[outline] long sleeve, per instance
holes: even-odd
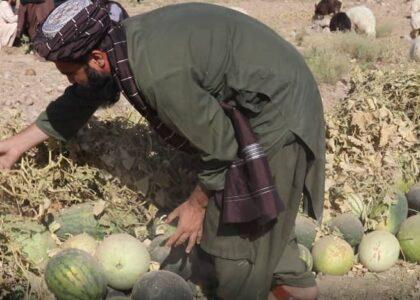
[[[0,6],[0,15],[6,23],[16,23],[18,19],[18,16],[15,14],[14,13],[11,7],[7,2],[3,1],[2,2]]]
[[[37,126],[48,135],[63,141],[67,141],[74,137],[80,128],[84,126],[93,114],[104,101],[102,95],[106,95],[108,93],[94,92],[77,85],[74,85],[67,88],[62,96],[49,104],[44,112],[39,115],[36,121]]]
[[[163,122],[177,131],[188,140],[194,146],[200,150],[202,166],[199,175],[199,180],[208,190],[222,190],[224,186],[225,174],[230,162],[236,158],[238,148],[234,134],[234,130],[230,121],[217,101],[212,95],[198,85],[191,71],[187,70],[172,73],[157,81],[148,89],[151,104],[157,112],[159,117]]]

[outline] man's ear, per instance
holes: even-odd
[[[106,54],[104,51],[98,50],[92,50],[92,52],[90,53],[88,62],[89,66],[95,69],[102,69],[106,66],[107,58]]]

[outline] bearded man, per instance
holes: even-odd
[[[262,23],[242,13],[215,5],[191,3],[168,6],[124,20],[125,12],[117,3],[86,0],[69,0],[54,10],[40,28],[35,44],[38,54],[55,63],[60,72],[67,76],[72,85],[40,115],[34,124],[15,136],[0,143],[0,165],[9,169],[23,152],[51,136],[65,141],[74,136],[100,105],[114,103],[121,92],[167,143],[179,149],[199,154],[202,164],[198,175],[199,183],[188,198],[168,216],[168,222],[178,218],[177,232],[168,240],[167,246],[177,246],[185,243],[187,253],[196,245],[212,257],[218,281],[217,295],[223,299],[315,299],[319,293],[313,275],[299,258],[294,226],[302,195],[306,211],[316,219],[321,219],[324,184],[325,139],[322,103],[315,80],[301,56],[291,45]]]

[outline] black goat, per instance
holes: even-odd
[[[315,14],[313,18],[316,19],[321,19],[326,15],[334,14],[340,12],[340,11],[342,4],[340,1],[336,0],[322,0],[317,4],[315,6]]]
[[[342,12],[339,12],[334,15],[331,20],[329,26],[331,32],[339,30],[340,31],[347,32],[345,31],[350,31],[352,26],[350,18],[348,17],[346,13]]]

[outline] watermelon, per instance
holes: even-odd
[[[66,249],[73,248],[85,251],[94,256],[95,254],[98,243],[97,242],[94,238],[89,235],[85,233],[84,233],[72,237],[65,241],[61,246],[62,249]]]
[[[185,246],[173,247],[171,248],[164,246],[170,235],[159,235],[151,243],[148,248],[152,261],[159,262],[161,270],[165,270],[176,273],[185,279],[187,279],[191,276],[192,272],[192,257],[195,253],[193,250],[188,256],[185,252]]]
[[[366,212],[366,206],[362,198],[359,194],[357,194],[351,193],[353,194],[349,194],[346,198],[346,202],[350,209],[353,214],[359,219],[364,219]]]
[[[175,273],[163,270],[156,271],[150,272],[140,277],[138,281],[135,283],[132,294],[132,299],[135,300],[193,300],[193,293],[190,287],[184,279]]]
[[[343,275],[347,273],[352,268],[354,261],[354,253],[352,247],[344,240],[338,237],[334,236],[326,236],[317,241],[314,245],[312,250],[312,254],[314,262],[314,268],[317,272],[321,272],[325,274],[332,275]]]
[[[381,230],[377,230],[369,233],[364,236],[359,246],[359,259],[361,263],[371,271],[376,272],[381,272],[387,270],[393,266],[397,262],[399,255],[400,251],[400,247],[398,241],[395,236],[391,233],[387,231]]]
[[[304,261],[307,268],[307,271],[311,271],[313,267],[313,259],[310,251],[304,246],[300,244],[298,244],[299,252],[299,258],[303,261]]]
[[[82,250],[76,249],[67,249],[50,258],[45,273],[45,279],[48,287],[58,300],[97,299],[103,299],[107,293],[106,284],[106,280],[102,272],[101,268],[92,256]]]
[[[94,204],[88,203],[82,203],[84,204],[74,205],[61,211],[58,215],[48,215],[51,219],[48,220],[50,230],[52,230],[59,238],[63,240],[67,239],[71,235],[75,235],[83,233],[86,233],[96,238],[102,238],[104,235],[104,231],[99,224],[95,217],[94,210]],[[54,224],[58,224],[59,228],[55,232],[53,229]]]
[[[307,217],[300,215],[298,215],[295,222],[295,232],[297,240],[298,243],[303,245],[309,249],[311,249],[316,236],[316,226],[314,221]]]
[[[107,299],[115,297],[126,297],[126,294],[124,292],[113,289],[108,286],[107,289],[107,296],[106,300]]]
[[[414,262],[420,263],[420,215],[415,215],[410,217],[405,221],[403,223],[397,236],[403,253],[406,260]]]
[[[408,212],[408,205],[407,200],[404,194],[400,192],[396,194],[396,203],[390,205],[386,214],[383,218],[381,222],[377,225],[376,230],[385,230],[390,232],[395,235],[398,231],[403,221],[407,218]]]
[[[408,200],[408,205],[409,209],[413,211],[420,212],[420,183],[417,183],[410,187],[410,188],[406,194],[407,202]]]
[[[17,244],[21,252],[26,259],[33,265],[40,268],[44,268],[49,258],[48,252],[58,247],[55,241],[51,236],[50,232],[45,231],[43,232],[38,232],[31,235],[23,232],[18,233],[16,232],[12,234],[12,242]]]
[[[127,234],[114,234],[107,237],[101,242],[96,251],[95,256],[103,269],[109,285],[111,287],[118,290],[127,290],[131,289],[136,281],[140,276],[148,271],[151,260],[150,256],[145,246],[138,240],[132,236]]]
[[[363,236],[364,232],[364,228],[360,220],[352,213],[345,213],[347,214],[342,214],[334,218],[329,222],[328,226],[332,232],[336,232],[346,241],[353,247],[357,246],[360,242]]]

